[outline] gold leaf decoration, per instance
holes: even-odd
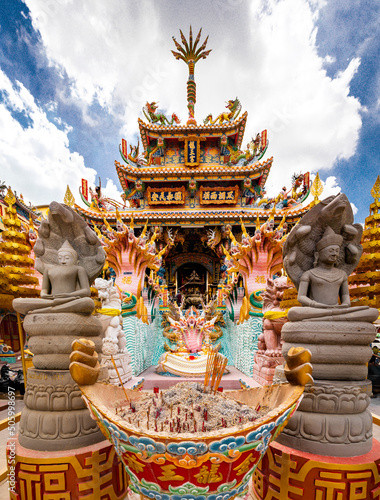
[[[380,201],[380,176],[378,176],[376,181],[371,191],[371,194],[375,201],[376,202]]]
[[[69,185],[67,185],[66,194],[65,192],[64,201],[63,199],[64,203],[65,204],[71,207],[74,205],[75,201],[75,199],[69,187]]]
[[[7,193],[7,194],[4,199],[4,200],[8,205],[10,208],[16,202],[16,198],[10,187],[9,186]]]
[[[315,204],[319,203],[319,196],[322,194],[323,190],[323,185],[320,179],[319,174],[318,172],[311,187],[310,191],[313,196],[314,196],[314,200],[313,204],[315,205]]]

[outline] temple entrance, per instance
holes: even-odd
[[[202,302],[207,303],[216,295],[217,287],[220,275],[220,258],[206,243],[207,239],[207,235],[203,228],[185,229],[181,231],[179,241],[170,251],[165,258],[166,276],[170,296],[177,299],[177,304],[184,296],[188,299],[185,305],[185,309],[193,305],[200,308]]]
[[[181,299],[185,299],[185,308],[192,306],[200,308],[203,300],[204,304],[208,299],[208,285],[210,277],[208,271],[203,265],[194,263],[188,263],[183,265],[177,270],[176,277],[177,303],[180,295]]]

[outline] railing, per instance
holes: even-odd
[[[242,372],[249,376],[253,375],[254,355],[257,350],[257,345],[258,337],[262,332],[262,319],[258,317],[250,317],[249,319],[238,325],[233,322],[227,317],[226,325],[229,331],[230,343],[232,353],[234,361],[234,366]]]

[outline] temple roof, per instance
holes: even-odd
[[[144,167],[135,167],[129,164],[126,166],[115,160],[115,165],[122,188],[126,190],[125,177],[129,181],[134,181],[137,179],[144,181],[187,181],[191,179],[215,181],[226,180],[233,178],[235,180],[242,180],[248,177],[252,179],[256,179],[260,177],[259,185],[264,186],[273,163],[273,156],[267,160],[249,165],[206,165],[193,168],[181,166],[168,165]]]
[[[160,222],[164,225],[171,225],[190,224],[195,226],[208,224],[213,225],[222,225],[236,221],[237,224],[240,219],[255,224],[258,216],[261,220],[266,220],[273,216],[273,211],[257,208],[252,208],[248,207],[228,208],[212,208],[208,209],[198,208],[175,209],[157,208],[152,209],[148,208],[138,210],[130,208],[123,210],[119,210],[120,217],[127,222],[132,218],[138,224],[145,224],[146,220]],[[279,222],[286,215],[286,221],[290,223],[298,221],[310,208],[310,205],[306,206],[299,205],[294,207],[283,210],[277,209],[274,214],[274,219]],[[91,210],[85,209],[75,204],[74,208],[79,213],[86,218],[99,223],[105,218],[111,223],[116,222],[117,217],[115,212],[95,212]]]
[[[177,125],[166,126],[150,123],[146,123],[139,118],[138,120],[141,138],[144,148],[147,149],[150,137],[155,138],[159,137],[166,138],[180,138],[184,136],[196,135],[202,137],[213,137],[218,138],[224,135],[231,136],[236,134],[235,143],[236,147],[240,149],[244,133],[248,113],[244,112],[242,116],[234,121],[229,123],[201,125]]]

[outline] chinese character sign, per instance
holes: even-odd
[[[152,188],[148,187],[147,192],[149,205],[168,204],[185,204],[185,187],[182,187],[175,188]]]
[[[236,204],[238,199],[239,190],[238,186],[230,187],[225,187],[205,188],[201,186],[200,189],[200,204]]]
[[[197,166],[199,165],[200,157],[200,143],[199,139],[195,139],[190,138],[185,140],[185,165],[188,166]]]

